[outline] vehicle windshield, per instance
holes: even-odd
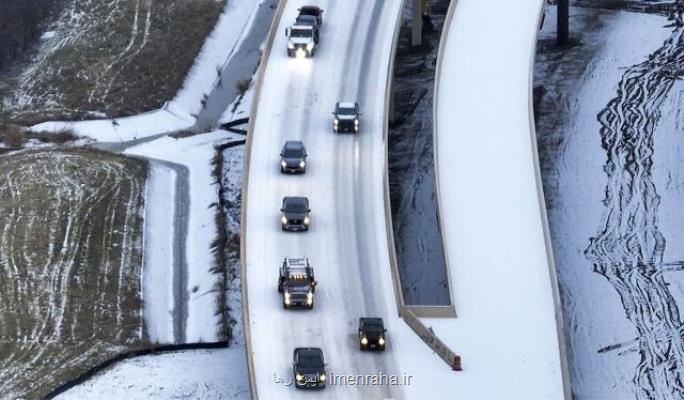
[[[297,28],[291,30],[291,37],[296,38],[310,38],[312,37],[312,33],[311,29]]]

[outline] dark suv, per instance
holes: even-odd
[[[293,355],[293,369],[295,388],[325,388],[327,378],[325,368],[325,362],[322,349],[313,347],[295,348]]]
[[[322,26],[323,20],[323,11],[320,7],[316,6],[309,5],[307,6],[303,6],[298,9],[298,17],[307,16],[311,16],[315,18],[318,27]]]
[[[310,220],[309,215],[310,211],[308,198],[304,197],[283,197],[281,212],[282,213],[281,220],[282,231],[308,231],[309,229]]]
[[[335,107],[333,125],[333,129],[335,133],[344,132],[355,133],[359,133],[359,117],[360,115],[358,103],[346,102],[337,102]]]
[[[295,141],[286,141],[281,151],[280,155],[281,159],[280,164],[281,173],[306,173],[306,165],[307,153],[304,144],[300,141]]]
[[[385,334],[386,330],[384,326],[382,318],[366,318],[359,318],[358,332],[359,344],[361,350],[368,350],[370,349],[384,351],[386,342]]]

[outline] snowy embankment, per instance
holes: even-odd
[[[212,175],[211,161],[215,154],[215,145],[233,136],[224,132],[213,132],[181,139],[177,139],[167,136],[126,150],[125,154],[136,155],[183,165],[187,168],[188,194],[189,201],[187,219],[187,232],[184,255],[187,266],[185,273],[187,284],[185,288],[188,298],[184,331],[185,342],[205,342],[218,340],[217,332],[219,320],[216,314],[217,306],[214,286],[220,277],[210,271],[215,263],[210,243],[218,235],[215,220],[215,206],[218,196],[218,188]],[[168,218],[164,223],[159,224],[154,227],[158,232],[145,231],[146,238],[158,235],[165,237],[163,241],[167,244],[173,234],[163,228],[169,226]],[[158,202],[154,206],[160,207],[169,215],[174,207],[174,198],[169,198],[165,204]],[[152,266],[157,270],[164,266]]]
[[[62,400],[97,399],[110,400],[126,398],[131,400],[144,399],[184,399],[188,398],[199,399],[250,399],[249,388],[247,383],[244,347],[215,350],[200,350],[145,356],[131,359],[118,363],[115,367],[72,389],[56,398]]]
[[[439,201],[446,249],[458,318],[454,320],[424,319],[437,334],[461,354],[464,369],[451,393],[454,398],[561,398],[570,396],[564,374],[564,358],[556,313],[561,313],[554,289],[556,284],[550,251],[545,238],[545,213],[540,196],[541,185],[538,181],[532,120],[530,74],[542,1],[517,2],[512,0],[501,1],[461,0],[451,7],[456,7],[448,31],[436,90],[435,151]]]
[[[539,62],[537,84],[543,84],[546,91],[541,103],[547,114],[540,117],[540,148],[548,162],[545,189],[550,195],[549,218],[559,279],[562,288],[571,364],[571,380],[576,398],[681,398],[682,357],[681,344],[681,316],[684,288],[680,264],[684,257],[684,237],[682,230],[684,187],[681,132],[684,125],[684,83],[681,78],[682,32],[663,16],[626,12],[575,8],[570,10],[577,37],[583,45],[565,53],[556,66],[551,51],[551,68]],[[556,29],[551,25],[545,28],[544,36],[551,41]],[[577,72],[576,61],[583,60]],[[546,77],[544,71],[554,71]]]
[[[205,97],[217,83],[218,71],[230,61],[234,52],[241,44],[249,30],[259,5],[263,1],[239,0],[229,0],[215,28],[207,38],[198,57],[175,98],[168,102],[160,109],[134,116],[121,118],[83,121],[51,121],[35,125],[30,128],[35,131],[56,131],[71,128],[77,135],[94,139],[101,142],[122,142],[192,128],[195,123],[195,117],[202,107]]]

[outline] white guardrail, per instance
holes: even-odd
[[[538,199],[547,257],[547,263],[554,304],[555,316],[559,350],[564,398],[568,400],[573,399],[572,394],[568,364],[566,339],[564,331],[564,325],[562,305],[560,297],[554,254],[550,236],[546,206],[539,162],[537,140],[534,116],[533,97],[534,70],[536,51],[532,51],[530,60],[528,84],[529,88],[528,97],[529,121],[529,127]],[[536,23],[537,28],[533,37],[533,46],[536,47],[537,39],[544,13],[544,7],[545,1],[540,1],[540,6]]]

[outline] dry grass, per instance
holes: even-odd
[[[3,398],[40,398],[54,388],[76,377],[86,370],[121,352],[146,346],[142,331],[140,274],[142,261],[142,213],[146,167],[144,162],[87,149],[76,149],[67,151],[47,150],[14,153],[0,157],[0,265],[0,392]]]
[[[222,10],[226,0],[113,0],[104,2],[99,0],[66,0],[66,6],[58,20],[54,42],[45,45],[25,69],[18,68],[12,76],[0,77],[0,91],[10,100],[7,108],[1,113],[19,123],[27,125],[47,120],[89,119],[106,116],[117,118],[156,108],[175,95]]]
[[[21,148],[28,140],[33,139],[40,141],[42,143],[47,143],[64,144],[79,139],[79,137],[71,130],[66,128],[53,132],[36,132],[28,131],[15,125],[5,124],[0,124],[0,142],[13,149]]]

